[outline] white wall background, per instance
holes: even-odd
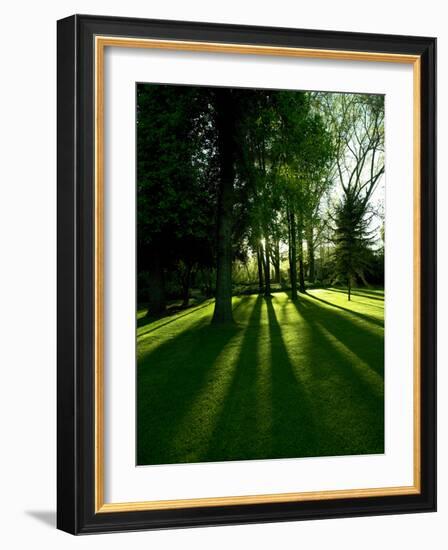
[[[439,513],[427,514],[182,530],[92,536],[75,538],[55,530],[55,366],[56,302],[55,298],[56,204],[56,20],[74,13],[81,13],[339,30],[437,36],[439,40],[439,152],[448,151],[448,138],[446,133],[448,85],[448,34],[444,4],[438,0],[414,1],[377,0],[369,5],[355,0],[304,2],[293,0],[228,0],[221,2],[206,0],[165,0],[161,2],[104,0],[48,2],[16,1],[3,5],[1,17],[0,48],[0,327],[0,544],[9,549],[36,546],[40,548],[121,548],[126,545],[136,548],[185,548],[300,547],[304,548],[385,549],[398,546],[411,550],[426,546],[434,550],[446,548],[448,513],[448,402],[444,397],[448,389],[448,353],[444,344],[448,324],[444,315],[439,314]],[[439,281],[448,280],[448,264],[443,242],[448,235],[448,219],[439,206]],[[447,171],[444,156],[440,155],[439,202],[441,206],[448,202]],[[448,309],[447,293],[440,292],[439,312]]]

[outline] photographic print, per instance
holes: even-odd
[[[435,162],[436,42],[435,38],[80,15],[58,20],[58,528],[73,534],[421,512],[436,510],[436,352]]]
[[[384,95],[172,85],[138,83],[136,89],[137,199],[137,465],[147,465],[374,454],[384,453],[384,201],[386,181],[384,163]]]
[[[436,234],[435,217],[436,159],[436,38],[80,15],[58,20],[58,412],[57,527],[74,534],[436,511]]]

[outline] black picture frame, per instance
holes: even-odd
[[[436,511],[436,174],[436,42],[435,38],[277,28],[77,15],[58,21],[57,106],[58,250],[58,383],[57,527],[74,534],[150,529],[314,519]],[[95,450],[94,331],[95,223],[94,190],[95,139],[94,116],[94,39],[97,35],[285,47],[417,55],[421,60],[421,259],[420,326],[421,348],[421,492],[417,494],[269,503],[95,513]]]

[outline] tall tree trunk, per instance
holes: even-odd
[[[365,277],[363,270],[360,270],[358,274],[358,275],[366,288],[370,288],[370,286],[368,282]]]
[[[248,262],[246,260],[244,263],[244,267],[246,271],[246,273],[247,281],[250,282],[251,280],[251,274],[249,268]]]
[[[348,285],[348,301],[351,301],[351,278],[352,277],[348,276],[347,287]]]
[[[280,264],[280,244],[278,239],[274,241],[272,259],[273,257],[273,262],[275,274],[275,278],[274,279],[275,283],[279,284],[281,283]]]
[[[147,317],[151,317],[159,315],[165,312],[166,308],[166,302],[163,267],[162,260],[160,253],[160,249],[156,244],[149,249],[145,251],[145,258],[144,263],[147,267],[149,284],[147,301],[148,305]]]
[[[220,176],[218,196],[217,245],[217,263],[216,296],[213,318],[212,322],[216,324],[229,323],[233,322],[232,304],[232,214],[234,199],[235,116],[235,104],[232,90],[225,88],[216,89],[216,111],[217,115],[216,122],[218,133],[218,143],[220,170]]]
[[[266,235],[265,241],[264,262],[264,267],[265,289],[265,297],[271,297],[270,274],[270,253],[269,240]]]
[[[189,295],[191,280],[192,269],[192,265],[191,264],[187,264],[185,270],[185,272],[182,279],[182,294],[183,298],[182,307],[186,308],[189,304]]]
[[[259,290],[259,294],[263,293],[264,284],[263,271],[263,265],[264,261],[263,256],[263,252],[261,244],[258,244],[257,251],[257,256],[258,274]]]
[[[301,293],[305,293],[305,283],[304,272],[303,249],[303,244],[302,231],[299,231],[298,240],[298,249],[299,271],[299,290]]]
[[[206,279],[205,286],[205,293],[207,298],[211,297],[213,294],[213,282],[214,276],[212,272],[212,269],[208,268],[206,268],[205,273],[205,281]]]
[[[291,296],[292,300],[296,301],[298,297],[297,290],[297,261],[296,238],[296,230],[295,215],[293,211],[289,211],[288,219],[289,223],[289,258],[290,270],[291,292]]]
[[[314,237],[314,231],[312,227],[307,231],[307,240],[308,260],[309,274],[308,279],[310,283],[315,283],[315,260]]]

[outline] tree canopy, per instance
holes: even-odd
[[[375,280],[381,279],[382,225],[375,194],[384,178],[384,97],[373,95],[139,84],[137,88],[137,195],[138,301],[147,304],[149,316],[162,313],[170,301],[182,300],[182,307],[188,306],[192,291],[215,298],[214,323],[232,323],[231,295],[254,287],[268,298],[275,287],[290,288],[293,300],[310,285],[339,282],[349,287],[357,280],[367,285],[370,274],[375,272]]]

